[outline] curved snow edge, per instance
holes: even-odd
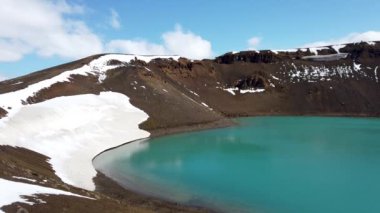
[[[8,119],[0,119],[0,145],[7,145],[21,147],[40,153],[49,157],[49,161],[58,176],[66,183],[81,188],[93,191],[95,188],[92,178],[96,176],[96,171],[92,164],[93,157],[105,150],[121,145],[127,142],[143,138],[149,137],[150,133],[146,131],[139,129],[139,124],[148,119],[148,115],[143,111],[135,107],[129,102],[129,98],[121,93],[109,92],[103,92],[98,95],[89,94],[54,98],[40,103],[29,105],[25,105],[18,110],[13,116]]]

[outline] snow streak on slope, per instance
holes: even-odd
[[[90,199],[94,199],[87,197],[83,196],[60,190],[45,187],[34,185],[23,183],[15,182],[3,179],[0,178],[0,207],[11,204],[15,202],[19,202],[26,203],[32,205],[35,203],[28,201],[24,198],[21,196],[34,196],[37,194],[43,194],[64,195],[73,196],[85,198]],[[2,211],[0,210],[0,212],[4,212]]]
[[[50,157],[50,162],[57,175],[65,182],[81,188],[89,190],[94,190],[95,186],[91,179],[97,174],[92,165],[92,158],[104,150],[111,148],[136,139],[148,137],[149,133],[139,129],[138,125],[147,119],[148,115],[144,112],[131,105],[128,97],[122,94],[111,92],[103,92],[98,95],[83,95],[55,98],[44,102],[31,105],[26,105],[20,108],[19,111],[7,120],[0,119],[0,145],[8,145],[22,147],[32,150]]]
[[[286,70],[290,78],[290,82],[294,83],[302,81],[306,81],[312,83],[323,81],[330,81],[334,77],[338,77],[343,79],[354,78],[358,76],[365,78],[369,78],[366,72],[361,68],[361,64],[357,64],[354,61],[352,65],[345,65],[345,64],[337,66],[328,66],[322,65],[318,66],[308,65],[298,65],[298,66],[293,63],[287,66],[283,65],[283,68],[280,68],[280,70]]]
[[[217,87],[215,88],[223,90],[227,92],[228,92],[233,95],[236,95],[237,92],[241,93],[239,94],[254,93],[261,93],[265,91],[265,89],[261,88],[252,88],[244,89],[240,89],[237,87],[224,88],[222,87]]]

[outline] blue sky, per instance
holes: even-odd
[[[238,0],[234,1],[220,0],[116,0],[112,1],[96,0],[0,0],[1,4],[6,6],[0,8],[0,72],[0,78],[10,78],[66,62],[99,52],[116,52],[146,54],[174,54],[194,58],[210,58],[234,50],[261,49],[285,49],[305,46],[365,40],[380,40],[380,0],[285,0]]]

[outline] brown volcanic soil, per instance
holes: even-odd
[[[333,61],[323,62],[302,59],[302,57],[311,55],[311,51],[283,52],[276,54],[270,51],[254,52],[241,52],[237,54],[228,53],[213,60],[192,61],[182,58],[178,62],[164,59],[157,59],[150,62],[135,61],[131,64],[107,72],[107,78],[99,84],[97,76],[72,76],[71,82],[62,82],[42,90],[28,99],[29,105],[56,97],[91,93],[98,94],[103,91],[113,91],[127,95],[130,99],[131,103],[149,114],[149,119],[141,124],[141,128],[151,132],[153,136],[205,128],[220,127],[234,124],[227,118],[241,116],[272,115],[328,115],[351,116],[380,116],[380,84],[374,80],[377,76],[380,80],[380,71],[374,77],[374,68],[380,65],[380,43],[373,45],[360,43],[348,45],[339,52],[348,53],[348,58]],[[137,194],[124,189],[100,173],[95,179],[97,187],[96,192],[89,192],[64,184],[54,173],[44,156],[24,149],[0,146],[0,178],[12,179],[12,175],[32,178],[40,181],[48,179],[44,185],[98,198],[97,201],[65,196],[53,196],[43,197],[49,203],[25,206],[34,212],[58,211],[77,212],[101,212],[105,211],[120,212],[191,212],[206,211],[203,209],[186,207]],[[310,82],[306,80],[293,80],[289,73],[293,66],[317,66],[331,69],[337,66],[352,66],[354,61],[363,65],[361,74],[355,73],[349,79],[338,76],[332,76],[330,81]],[[0,83],[0,94],[24,88],[33,83],[50,78],[66,70],[79,67],[98,57],[97,55]],[[238,93],[234,96],[220,88],[229,87],[265,89],[264,93],[244,94]],[[323,55],[337,53],[330,48],[318,52]],[[13,204],[2,209],[12,212],[16,209],[18,204]],[[7,109],[0,109],[0,117],[5,115]],[[113,59],[110,63],[116,64],[121,63]],[[210,106],[212,110],[204,106],[202,102]]]

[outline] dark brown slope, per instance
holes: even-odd
[[[273,115],[329,115],[352,116],[380,116],[380,71],[376,71],[380,64],[380,42],[373,45],[365,43],[347,45],[338,52],[347,54],[342,59],[332,47],[318,51],[326,58],[303,58],[312,55],[311,50],[291,52],[281,52],[277,54],[272,51],[228,53],[213,60],[192,61],[185,59],[177,61],[157,59],[148,63],[137,61],[107,72],[107,77],[102,83],[98,83],[98,76],[72,76],[71,82],[58,83],[41,91],[28,99],[29,105],[56,97],[91,93],[98,94],[103,91],[113,91],[127,95],[133,104],[149,114],[149,119],[140,126],[154,134],[163,134],[174,131],[183,131],[192,128],[202,128],[207,124],[211,126],[227,125],[231,123],[227,118],[238,116]],[[83,206],[77,204],[84,202],[84,206],[91,206],[90,211],[102,211],[100,205],[119,211],[157,211],[161,212],[200,211],[196,209],[179,207],[174,204],[140,196],[132,192],[125,191],[100,174],[96,180],[98,192],[89,195],[102,197],[99,202],[93,203],[75,198],[51,197],[48,204],[34,205],[32,210],[42,211],[54,208],[65,209],[69,212],[83,211]],[[17,148],[1,147],[0,177],[10,178],[14,175],[28,177],[34,174],[43,178],[50,178],[54,184],[49,186],[60,188],[65,187],[72,191],[86,195],[90,193],[63,184],[52,172],[44,157],[26,150]],[[88,63],[98,55],[0,83],[0,94],[24,88],[31,84],[50,78],[66,70],[76,68]],[[266,90],[263,92],[241,94],[247,90]],[[228,88],[237,88],[234,95],[224,90]],[[5,115],[7,109],[0,109],[0,117]],[[11,204],[6,210],[12,211],[17,207]],[[108,63],[120,63],[115,60]]]

